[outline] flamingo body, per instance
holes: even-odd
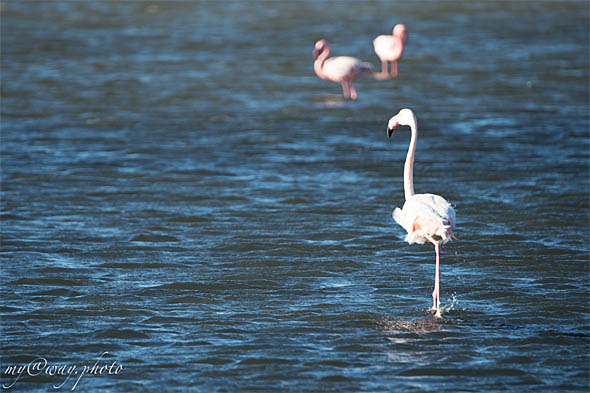
[[[432,194],[415,194],[409,199],[405,201],[402,209],[396,207],[392,215],[395,221],[406,230],[407,234],[405,240],[410,244],[416,243],[422,244],[432,238],[443,244],[449,241],[452,236],[452,231],[455,226],[455,212],[453,208],[443,197]]]
[[[357,94],[352,82],[362,73],[368,73],[372,72],[372,65],[350,56],[338,56],[329,58],[330,52],[330,47],[326,40],[321,40],[317,41],[313,52],[314,60],[314,70],[317,76],[322,79],[329,80],[334,82],[341,83],[344,97],[347,98],[356,99]]]
[[[348,56],[338,56],[336,57],[328,58],[323,65],[323,72],[327,79],[336,82],[351,81],[357,78],[361,73],[371,71],[371,65],[367,63],[363,62],[356,58]]]
[[[403,49],[404,49],[402,40],[398,37],[390,35],[378,35],[373,41],[374,48],[375,52],[381,61],[396,61],[400,59],[403,53]]]
[[[432,194],[414,194],[413,183],[413,165],[418,133],[416,117],[410,109],[402,109],[399,113],[391,118],[388,123],[388,136],[391,137],[394,129],[399,125],[408,125],[412,133],[404,167],[404,184],[405,202],[402,209],[396,207],[392,214],[395,221],[407,231],[405,239],[410,244],[417,243],[421,244],[428,241],[435,246],[436,261],[435,274],[435,283],[432,295],[433,299],[433,304],[431,311],[435,312],[435,316],[440,318],[440,287],[439,280],[440,246],[454,237],[453,232],[455,228],[455,212],[453,208],[443,197]]]

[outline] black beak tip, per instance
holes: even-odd
[[[387,132],[388,138],[391,138],[392,135],[394,130],[393,128],[389,129],[391,128],[387,128]]]

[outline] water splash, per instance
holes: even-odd
[[[466,308],[462,308],[460,307],[460,303],[456,293],[454,291],[448,299],[449,303],[441,305],[441,312],[444,313],[449,313],[455,311],[466,311]]]

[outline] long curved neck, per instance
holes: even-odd
[[[413,169],[414,157],[417,141],[417,125],[415,124],[410,125],[411,131],[411,137],[410,144],[408,150],[404,167],[404,187],[405,199],[407,200],[414,195],[413,182]]]
[[[330,49],[326,49],[320,54],[314,62],[314,70],[317,76],[323,79],[327,79],[323,71],[324,63],[328,57],[330,53]]]

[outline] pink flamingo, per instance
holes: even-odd
[[[432,194],[414,194],[413,185],[413,165],[417,139],[417,120],[411,109],[403,109],[397,114],[389,119],[387,132],[390,139],[396,125],[408,125],[412,133],[404,167],[404,182],[405,202],[402,209],[395,208],[392,215],[394,220],[407,231],[406,241],[411,244],[416,243],[422,244],[427,240],[435,246],[436,260],[434,292],[432,293],[433,303],[431,311],[436,313],[436,317],[441,318],[440,307],[439,267],[440,253],[440,245],[449,241],[451,237],[456,238],[453,234],[455,227],[455,212],[453,208],[443,197]]]
[[[352,82],[362,73],[368,73],[372,72],[372,65],[353,57],[345,56],[340,56],[328,58],[330,54],[330,47],[327,41],[323,39],[316,42],[313,53],[314,59],[314,71],[319,78],[341,83],[344,97],[356,100],[357,94]]]
[[[398,72],[397,61],[402,57],[404,46],[407,42],[406,26],[402,24],[398,24],[394,27],[392,35],[378,35],[373,41],[375,52],[382,62],[382,69],[381,78],[387,78],[388,74],[388,61],[391,62],[391,74],[394,78],[398,76]]]

